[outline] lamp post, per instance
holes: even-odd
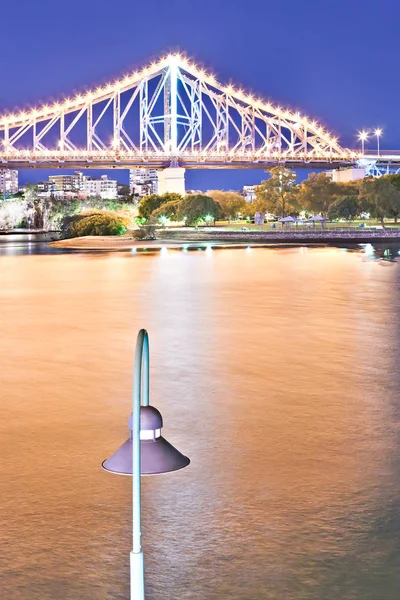
[[[359,135],[358,139],[361,140],[361,145],[362,153],[364,156],[365,146],[365,142],[368,138],[368,132],[366,131],[361,131],[360,133],[359,131]]]
[[[378,158],[380,155],[380,138],[382,134],[382,129],[378,128],[376,130],[375,128],[374,135],[376,136],[377,140],[377,152]]]
[[[4,202],[7,198],[7,194],[6,179],[6,169],[2,169],[1,173],[2,177],[3,189],[3,200]]]
[[[147,331],[142,329],[138,332],[135,354],[132,404],[132,413],[128,422],[130,436],[116,452],[102,463],[102,467],[107,471],[121,475],[132,475],[132,528],[133,544],[130,556],[130,600],[144,600],[145,596],[144,577],[144,565],[141,541],[141,474],[153,474],[164,473],[177,470],[187,466],[191,461],[182,454],[160,435],[164,420],[157,409],[149,405],[149,343]]]

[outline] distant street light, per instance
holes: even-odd
[[[359,131],[359,135],[358,139],[361,140],[361,145],[362,153],[364,156],[365,146],[365,142],[368,138],[368,132],[366,131],[361,131],[360,133]]]
[[[378,129],[375,129],[374,134],[376,136],[377,140],[377,151],[378,157],[380,154],[380,138],[382,134],[382,130],[380,128],[376,128]]]
[[[132,475],[132,516],[133,548],[130,554],[130,596],[131,600],[145,600],[143,553],[141,543],[141,474],[158,474],[177,470],[187,466],[190,462],[189,458],[183,455],[160,435],[164,420],[157,409],[149,405],[149,344],[147,330],[141,329],[138,334],[135,353],[132,410],[128,425],[131,432],[128,440],[109,458],[102,463],[102,467],[107,471],[121,475]]]

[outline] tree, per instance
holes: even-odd
[[[139,194],[132,192],[133,193],[122,194],[121,202],[124,204],[129,204],[133,206],[134,207],[138,207],[142,199],[139,195]]]
[[[256,189],[256,196],[255,205],[259,204],[259,208],[263,207],[264,212],[270,212],[278,216],[284,217],[291,212],[297,212],[296,191],[296,173],[290,170],[282,167],[274,167],[269,170],[270,176],[268,180],[262,182]],[[258,213],[259,211],[256,207]]]
[[[27,224],[29,228],[40,229],[46,228],[48,224],[50,208],[51,208],[51,198],[39,198],[37,185],[33,184],[27,184],[25,190],[24,196],[27,203],[27,207],[29,216]]]
[[[271,212],[271,204],[270,200],[265,197],[264,195],[259,195],[261,196],[256,196],[256,197],[252,204],[254,213],[260,213],[265,215],[265,213],[270,212]]]
[[[138,215],[140,218],[149,219],[152,213],[161,206],[161,205],[174,200],[179,200],[183,197],[179,194],[175,193],[166,193],[162,195],[152,194],[153,195],[143,197],[139,205]]]
[[[63,220],[65,217],[73,215],[81,210],[81,202],[77,199],[58,199],[52,196],[50,198],[50,205],[48,217],[48,225],[53,229],[57,230],[61,229]]]
[[[355,181],[341,182],[333,182],[334,186],[333,188],[335,199],[339,199],[339,197],[346,196],[354,196],[358,197],[360,190],[361,180],[353,180]]]
[[[205,195],[187,195],[178,204],[178,208],[176,218],[179,220],[185,221],[187,225],[195,225],[202,221],[206,220],[206,216],[210,216],[214,221],[221,216],[221,210],[217,202],[210,197]]]
[[[242,216],[245,218],[250,217],[248,218],[254,217],[256,211],[255,210],[254,202],[249,202],[245,201],[244,207],[241,211]]]
[[[131,223],[131,219],[128,215],[114,211],[98,210],[92,210],[65,217],[63,223],[63,230],[65,237],[98,236],[116,236],[124,234]]]
[[[391,183],[390,176],[383,176],[378,178],[367,178],[363,180],[360,190],[361,200],[363,209],[371,213],[375,218],[379,219],[384,227],[384,219],[389,216],[394,217],[396,223],[400,210],[400,190]]]
[[[329,219],[333,220],[340,219],[344,219],[350,223],[360,212],[360,206],[357,197],[352,195],[341,197],[335,201],[331,204],[328,211],[328,215]]]
[[[299,196],[298,201],[303,210],[307,212],[325,215],[327,214],[330,206],[335,200],[335,196],[338,191],[337,184],[330,179],[325,173],[311,173],[299,186]]]
[[[0,202],[0,230],[6,230],[18,227],[27,227],[26,214],[27,216],[27,206],[25,202],[19,199],[10,199]]]
[[[218,203],[221,208],[222,214],[230,220],[236,218],[239,214],[243,214],[246,210],[246,202],[241,194],[233,191],[211,190],[207,192],[207,196],[211,197],[214,201]]]
[[[399,203],[397,202],[393,202],[388,213],[394,218],[394,222],[397,223],[398,218],[400,214],[400,210]],[[400,192],[400,175],[398,174],[393,174],[395,175],[390,175],[386,176],[394,188]]]
[[[163,204],[158,208],[152,212],[150,219],[151,223],[160,220],[160,217],[167,217],[172,220],[178,220],[177,216],[179,211],[179,206],[182,201],[182,197],[178,200],[172,200]]]
[[[129,185],[125,184],[118,184],[118,195],[123,197],[125,198],[134,194],[131,194],[131,191]]]

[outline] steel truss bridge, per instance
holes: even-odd
[[[230,85],[222,85],[214,77],[179,54],[172,54],[142,69],[104,86],[55,103],[0,116],[0,168],[128,168],[145,167],[163,169],[170,167],[199,168],[265,168],[278,164],[294,167],[333,168],[354,164],[363,159],[375,164],[383,160],[383,156],[364,156],[359,152],[342,147],[334,137],[316,122],[303,115],[270,104]],[[385,159],[387,164],[400,164],[400,155],[390,154]]]

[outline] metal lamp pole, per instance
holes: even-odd
[[[144,577],[144,561],[141,540],[141,475],[152,475],[180,470],[190,464],[190,459],[181,453],[161,435],[163,420],[161,413],[153,406],[149,405],[149,341],[147,331],[143,329],[138,332],[135,354],[132,404],[132,414],[128,422],[130,437],[107,459],[102,464],[103,469],[109,472],[121,475],[132,475],[132,532],[133,542],[130,554],[130,600],[144,600],[145,596]]]
[[[2,171],[3,195],[3,201],[5,201],[7,197],[6,180],[6,171],[4,168]]]
[[[365,150],[365,142],[368,138],[368,132],[366,131],[361,131],[359,134],[359,140],[361,140],[361,147],[362,153],[364,156]]]
[[[382,130],[378,128],[379,129],[375,129],[374,133],[377,139],[377,152],[378,158],[380,155],[380,137],[382,134]]]
[[[141,541],[141,456],[140,433],[140,406],[149,406],[149,342],[147,332],[142,328],[138,334],[135,353],[132,404],[132,526],[133,546],[130,555],[130,574],[131,600],[144,600],[145,596],[144,587],[144,562]]]

